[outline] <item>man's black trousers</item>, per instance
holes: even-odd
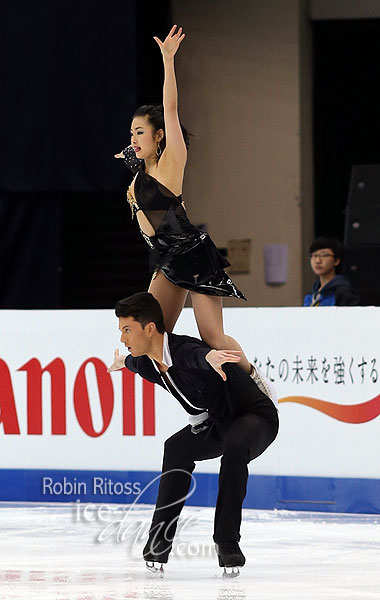
[[[163,465],[155,511],[153,517],[148,540],[143,552],[145,560],[167,562],[176,530],[178,520],[192,482],[192,473],[195,467],[195,462],[222,456],[219,477],[219,487],[214,520],[214,542],[240,541],[240,532],[242,505],[246,492],[248,473],[248,463],[263,453],[276,437],[278,432],[278,417],[274,406],[265,415],[251,412],[238,416],[226,427],[214,426],[211,431],[207,430],[197,434],[192,434],[190,424],[166,440],[164,448]]]

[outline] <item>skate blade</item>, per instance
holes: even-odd
[[[150,573],[152,573],[156,575],[156,576],[163,577],[165,572],[164,573],[163,564],[159,563],[151,562],[146,561],[146,567]]]
[[[224,567],[224,570],[222,576],[224,578],[235,578],[239,576],[240,574],[240,572],[239,567]]]

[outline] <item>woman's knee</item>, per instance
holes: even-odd
[[[223,330],[219,330],[203,328],[199,331],[203,341],[207,343],[210,347],[218,350],[225,349],[226,336],[224,334]]]
[[[203,340],[211,347],[218,350],[241,350],[241,347],[235,339],[230,336],[225,334],[222,327],[218,328],[211,328],[206,325],[200,328],[200,333]]]

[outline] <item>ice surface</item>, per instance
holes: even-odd
[[[351,515],[277,511],[244,510],[241,545],[247,561],[238,579],[222,580],[212,542],[212,525],[214,509],[210,508],[185,507],[174,548],[163,579],[149,573],[140,557],[152,513],[152,506],[137,505],[132,507],[117,505],[110,506],[69,504],[46,504],[2,503],[0,507],[0,600],[119,600],[128,598],[166,600],[270,600],[293,600],[380,599],[380,516]]]

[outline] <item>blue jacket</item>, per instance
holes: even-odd
[[[320,281],[318,278],[314,283],[311,292],[304,297],[304,306],[359,306],[359,300],[357,294],[353,291],[347,278],[341,275],[337,275],[318,292],[320,285]]]

